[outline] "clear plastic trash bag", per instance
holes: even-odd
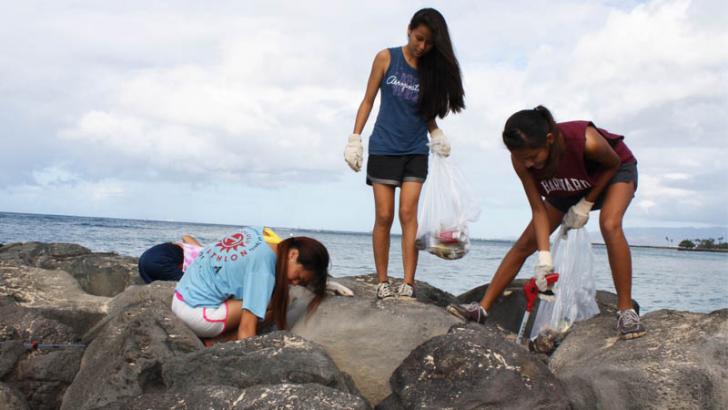
[[[548,329],[561,333],[566,332],[575,321],[587,319],[599,313],[599,308],[596,302],[596,287],[593,269],[593,255],[590,238],[585,228],[565,230],[563,226],[559,229],[553,245],[554,271],[559,273],[559,279],[554,288],[556,298],[554,302],[539,301],[538,309],[530,335],[532,339],[536,338],[541,331]]]
[[[428,252],[444,259],[458,259],[463,257],[469,250],[470,243],[468,229],[468,223],[476,221],[480,214],[480,205],[474,198],[472,191],[462,173],[449,158],[438,155],[430,155],[428,178],[424,187],[423,204],[418,217],[419,222],[416,243],[417,248]]]

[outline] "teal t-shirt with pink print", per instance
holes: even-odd
[[[229,298],[242,300],[242,308],[248,310],[260,318],[264,318],[275,284],[275,271],[276,255],[264,239],[264,227],[244,227],[201,249],[198,256],[189,266],[176,288],[186,304],[193,307],[217,307]]]

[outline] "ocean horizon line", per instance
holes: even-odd
[[[214,226],[235,228],[244,225],[262,225],[260,224],[234,224],[214,222],[199,222],[175,220],[167,220],[138,218],[127,218],[107,216],[74,215],[64,214],[52,214],[28,212],[6,211],[0,210],[0,214],[7,214],[23,216],[73,218],[98,219],[121,221],[179,224],[205,226]],[[367,236],[371,235],[371,231],[354,231],[338,229],[314,228],[295,226],[297,227],[276,226],[262,224],[275,229],[293,231],[302,231],[320,233],[343,234],[363,236]],[[507,238],[484,238],[471,236],[470,241],[513,244],[517,239],[517,237]],[[630,244],[629,247],[683,250],[677,246],[645,245]],[[592,241],[592,245],[603,247],[605,242]],[[401,237],[401,234],[392,232],[391,236],[396,237]],[[652,229],[652,227],[635,227],[634,229]],[[727,228],[716,225],[714,228],[723,229]]]
[[[54,214],[27,212],[6,211],[0,210],[0,214],[25,215],[31,216],[52,217],[75,218],[100,219],[123,221],[148,222],[159,223],[184,224],[192,225],[230,227],[232,228],[244,225],[255,225],[270,226],[271,228],[296,231],[296,230],[312,232],[357,235],[371,235],[371,231],[353,231],[337,229],[332,229],[312,228],[296,226],[297,227],[274,226],[263,224],[236,224],[209,222],[197,222],[167,219],[168,220],[154,219],[117,217],[107,216],[74,215],[66,214]],[[471,237],[470,240],[493,242],[513,242],[518,238],[481,238]],[[401,233],[391,233],[395,237],[401,237]]]

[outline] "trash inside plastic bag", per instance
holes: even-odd
[[[458,259],[463,257],[469,250],[469,239],[466,231],[455,228],[444,228],[424,235],[416,239],[415,245],[418,250],[425,250],[443,259]],[[442,239],[443,237],[449,239]]]
[[[468,253],[470,245],[468,229],[468,223],[476,221],[480,213],[480,207],[463,175],[450,158],[443,157],[439,155],[431,155],[427,180],[424,187],[423,205],[419,215],[419,224],[416,242],[417,249],[424,250],[444,259],[460,259]]]
[[[560,274],[559,279],[555,286],[554,291],[557,299],[553,302],[540,301],[531,332],[531,339],[535,339],[541,331],[554,331],[560,333],[568,331],[574,322],[587,319],[599,313],[599,309],[596,300],[596,287],[593,269],[593,254],[588,233],[585,228],[566,230],[562,225],[553,244],[554,270]]]

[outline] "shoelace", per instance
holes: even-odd
[[[618,323],[618,327],[627,328],[631,328],[637,326],[640,322],[639,317],[634,310],[630,309],[622,312],[619,316]]]
[[[487,314],[478,302],[471,302],[470,304],[466,305],[466,309],[470,312],[478,312],[477,321],[480,321],[481,317],[487,317]]]
[[[383,282],[378,286],[377,293],[380,298],[388,297],[393,296],[393,294],[390,283],[386,282]]]
[[[411,296],[414,294],[414,290],[412,286],[406,283],[402,283],[398,291],[398,294],[402,296]]]

